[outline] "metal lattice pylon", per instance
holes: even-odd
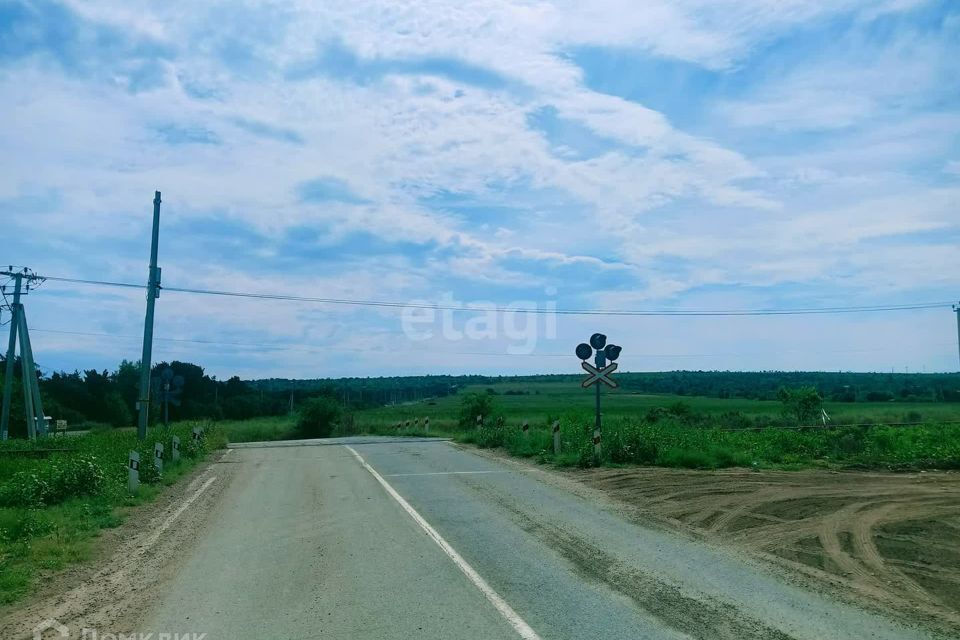
[[[47,419],[43,411],[36,366],[34,361],[25,312],[21,297],[42,283],[44,279],[25,267],[18,269],[10,265],[6,271],[0,271],[0,275],[8,276],[13,283],[12,302],[5,304],[11,315],[8,346],[6,356],[2,408],[0,416],[0,439],[8,440],[10,412],[17,341],[20,345],[20,355],[24,396],[24,408],[26,416],[28,438],[33,439],[47,434]],[[0,290],[6,303],[7,283]]]

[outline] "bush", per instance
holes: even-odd
[[[49,533],[54,527],[53,523],[45,516],[42,510],[33,508],[9,512],[0,527],[0,541],[13,542],[20,542]]]
[[[138,478],[141,483],[150,484],[156,484],[162,482],[162,473],[155,467],[153,459],[153,450],[151,446],[150,451],[139,450],[140,456],[140,463],[138,471]]]
[[[716,421],[718,425],[724,428],[737,429],[747,429],[754,426],[754,422],[748,417],[741,412],[737,411],[727,411],[720,414]]]
[[[818,391],[812,387],[803,387],[796,389],[782,388],[778,391],[777,396],[783,405],[783,414],[796,419],[798,424],[808,424],[821,414],[822,399]]]
[[[95,457],[88,455],[80,455],[76,457],[59,459],[38,470],[18,472],[0,487],[0,506],[25,507],[35,508],[60,503],[72,498],[87,495],[95,495],[101,492],[106,484],[106,473]]]
[[[0,488],[0,506],[21,507],[39,507],[43,506],[51,494],[50,484],[41,472],[33,471],[22,471],[16,473],[5,483]]]
[[[482,448],[491,448],[502,447],[505,443],[506,427],[500,425],[487,423],[483,427],[476,430],[476,444]]]
[[[577,452],[577,466],[584,468],[598,466],[601,462],[596,455],[594,445],[591,439],[586,439],[581,442]]]
[[[484,421],[485,428],[488,426],[493,427],[493,415],[497,410],[497,406],[493,395],[489,394],[473,393],[462,396],[460,406],[459,425],[464,428],[476,427],[476,420],[477,416],[482,416]]]
[[[658,447],[651,437],[645,437],[639,425],[635,424],[622,425],[619,429],[612,429],[602,442],[605,455],[614,463],[627,463],[652,464],[656,461],[658,453]]]
[[[102,416],[104,420],[114,427],[122,427],[131,425],[133,422],[133,417],[128,407],[119,394],[114,393],[104,397],[104,405],[102,409]]]
[[[88,495],[96,495],[102,491],[106,483],[106,473],[96,458],[90,455],[82,455],[56,462],[50,469],[51,477],[51,490],[50,503],[61,502],[73,497]]]
[[[305,437],[318,438],[329,437],[341,415],[341,407],[336,400],[326,397],[308,399],[301,406],[298,419],[297,427],[300,434]]]

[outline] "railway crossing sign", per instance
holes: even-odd
[[[596,401],[595,427],[593,437],[593,441],[595,448],[595,455],[599,457],[601,453],[601,383],[613,388],[618,388],[618,383],[610,377],[619,368],[615,361],[620,357],[621,347],[613,344],[608,344],[606,336],[600,333],[594,333],[590,338],[589,343],[582,343],[577,346],[575,352],[577,357],[581,359],[581,367],[588,375],[582,382],[583,388],[595,387]],[[593,366],[586,361],[592,356],[594,361]]]
[[[581,362],[581,367],[589,374],[582,382],[582,387],[587,388],[598,383],[602,383],[607,385],[612,388],[616,388],[619,386],[617,382],[609,377],[612,373],[616,371],[619,366],[614,362],[602,368],[597,368],[585,362]]]

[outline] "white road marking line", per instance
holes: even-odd
[[[451,475],[491,474],[505,473],[505,471],[495,470],[483,470],[481,471],[458,471],[436,472],[412,473],[384,474],[384,477],[397,477],[420,476]]]
[[[483,594],[505,619],[524,640],[540,640],[539,636],[510,606],[465,560],[376,470],[366,462],[360,454],[348,445],[344,445],[360,463],[381,485],[450,558],[467,577]]]
[[[160,537],[185,510],[218,478],[212,476],[172,514],[163,522],[153,534],[137,552],[142,553],[154,545],[158,541]]]

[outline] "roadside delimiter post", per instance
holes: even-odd
[[[131,494],[137,493],[139,486],[139,464],[140,460],[139,453],[131,450],[129,453],[128,466],[128,489]]]

